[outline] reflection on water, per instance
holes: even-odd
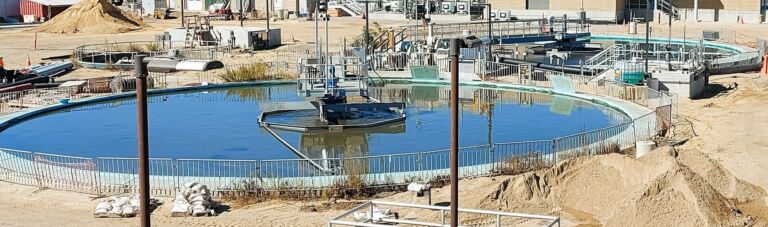
[[[300,101],[294,85],[236,88],[153,96],[149,99],[151,157],[216,158],[239,159],[283,159],[296,157],[259,126],[257,120],[260,110],[259,102]],[[461,146],[477,145],[490,143],[548,139],[609,126],[626,121],[625,116],[612,110],[571,98],[537,93],[497,90],[463,86],[460,92],[460,120]],[[393,84],[371,90],[371,96],[383,102],[405,102],[407,118],[404,123],[372,129],[348,130],[342,132],[306,133],[279,131],[280,136],[311,158],[322,158],[324,149],[327,157],[335,158],[391,154],[444,149],[448,148],[450,134],[449,87],[443,86]],[[0,133],[0,147],[88,157],[104,156],[135,157],[136,146],[135,105],[134,100],[122,100],[79,107],[43,116],[20,124]],[[312,118],[313,112],[304,113],[308,119]]]

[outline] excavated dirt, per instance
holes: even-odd
[[[528,173],[504,179],[479,202],[483,209],[525,211],[530,212],[566,214],[587,223],[610,226],[766,226],[765,201],[766,193],[763,189],[734,177],[721,166],[702,153],[693,151],[675,151],[668,148],[664,148],[640,159],[615,154],[592,157],[585,157],[563,162],[547,170]]]
[[[103,0],[82,0],[66,10],[49,21],[34,29],[36,32],[59,33],[93,33],[97,34],[120,33],[142,29],[147,26],[144,22],[130,14],[114,6],[107,1]]]

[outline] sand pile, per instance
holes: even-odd
[[[105,0],[80,0],[80,1],[49,21],[34,29],[36,32],[61,33],[95,33],[99,34],[110,33],[121,33],[140,29],[146,26],[144,22],[114,6]]]
[[[639,160],[616,154],[592,157],[585,157],[563,162],[552,168],[502,179],[496,188],[487,190],[487,196],[479,202],[479,206],[485,209],[547,213],[564,213],[582,221],[609,226],[742,226],[746,223],[759,225],[768,223],[764,218],[766,192],[761,188],[738,179],[734,177],[718,164],[699,152],[675,152],[668,150],[655,152]]]

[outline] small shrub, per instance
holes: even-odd
[[[160,46],[156,43],[152,42],[151,43],[147,43],[145,46],[146,50],[150,52],[156,52],[161,50]]]
[[[531,171],[542,169],[548,167],[547,162],[543,155],[537,152],[528,152],[527,154],[520,156],[515,156],[507,159],[497,164],[493,169],[493,173],[500,175],[515,175]]]
[[[259,62],[254,64],[248,65],[234,69],[226,69],[224,73],[220,74],[218,77],[227,82],[243,82],[264,80],[268,80],[272,78],[268,73],[269,71],[269,65],[263,62]]]

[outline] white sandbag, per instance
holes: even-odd
[[[207,189],[207,186],[203,184],[198,184],[192,187],[191,188],[193,192],[197,193],[201,193],[202,191]]]
[[[133,216],[137,213],[136,212],[132,206],[128,205],[124,205],[122,208],[122,213],[121,211],[122,216],[126,217],[127,216]]]
[[[190,211],[190,205],[187,203],[174,203],[174,204],[171,210],[172,213],[189,213]]]
[[[194,205],[192,209],[192,214],[196,216],[199,215],[207,214],[208,212],[208,210],[204,207],[201,205]]]
[[[113,202],[112,206],[115,207],[120,207],[124,205],[129,203],[129,197],[119,197]]]
[[[204,196],[199,194],[195,194],[194,196],[193,194],[189,200],[191,202],[200,201],[204,201],[205,199],[205,197]]]
[[[184,198],[187,198],[193,193],[191,189],[187,188],[183,188],[180,193]]]
[[[192,181],[194,182],[189,182],[184,185],[185,188],[192,188],[198,185],[200,183],[196,182]]]
[[[96,210],[104,210],[108,211],[108,210],[112,209],[112,207],[111,203],[107,202],[100,202],[102,203],[98,203],[96,207]]]
[[[114,214],[119,215],[123,212],[121,212],[121,207],[119,206],[115,206],[113,205],[111,210],[109,212],[110,214]]]

